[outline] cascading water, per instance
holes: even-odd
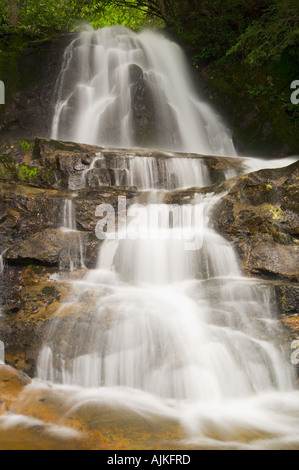
[[[162,149],[220,155],[235,155],[235,151],[230,135],[221,120],[209,106],[198,98],[190,81],[185,58],[179,46],[159,35],[150,31],[137,34],[123,27],[118,26],[82,32],[66,49],[56,91],[57,101],[52,128],[52,138],[113,147],[133,147],[137,145],[136,133],[152,134],[152,145]],[[137,109],[134,116],[133,90],[142,85],[147,97],[142,110]]]
[[[166,194],[173,189],[213,185],[205,164],[190,156],[170,156],[157,164],[157,159],[134,154],[124,162],[117,162],[113,185],[137,186],[140,191],[151,189],[149,205],[131,205],[125,227],[121,225],[101,246],[97,266],[73,284],[73,294],[52,319],[38,362],[38,380],[51,381],[51,386],[86,387],[86,400],[122,403],[143,415],[166,416],[178,419],[190,433],[188,442],[191,447],[242,448],[269,448],[281,445],[299,446],[299,404],[292,371],[275,340],[279,333],[271,292],[265,284],[242,276],[236,254],[232,246],[209,226],[209,216],[220,196],[199,194],[182,206],[170,206],[163,202]],[[197,102],[185,85],[189,82],[178,59],[181,54],[177,46],[151,33],[135,34],[119,28],[106,29],[84,33],[67,48],[58,87],[58,101],[53,126],[53,137],[110,145],[129,146],[134,144],[129,135],[130,97],[119,92],[121,88],[129,89],[128,64],[138,64],[151,84],[158,83],[161,117],[177,123],[179,131],[172,129],[183,149],[209,153],[235,153],[230,139],[209,108]],[[81,178],[80,187],[93,178],[100,178],[108,166],[100,153]],[[67,200],[64,213],[65,226],[75,231],[73,208]],[[119,139],[114,140],[101,133],[116,118],[119,128]],[[172,89],[174,76],[178,82],[178,90]],[[165,66],[170,67],[171,74],[166,76]],[[110,160],[108,168],[115,168]],[[150,52],[149,37],[153,47]]]
[[[4,256],[0,255],[0,274],[2,274],[4,270],[4,264],[3,257]]]
[[[76,222],[76,218],[74,205],[71,199],[65,199],[63,206],[63,217],[61,229],[65,235],[65,255],[62,259],[60,264],[65,268],[71,271],[77,268],[85,268],[84,257],[84,243],[82,235],[80,237],[80,232],[77,231]]]
[[[208,212],[215,201],[206,198],[190,206],[176,207],[176,220],[169,224],[170,206],[160,204],[144,206],[138,216],[133,218],[133,226],[125,239],[107,240],[101,250],[97,268],[89,273],[83,281],[81,294],[70,301],[74,304],[80,304],[87,294],[93,298],[88,316],[89,325],[77,323],[69,324],[63,336],[63,343],[70,343],[72,337],[81,338],[69,355],[63,355],[57,330],[62,328],[61,322],[55,323],[48,336],[48,344],[41,354],[40,374],[43,379],[91,387],[101,386],[110,387],[122,386],[142,390],[164,398],[212,402],[249,396],[253,393],[275,390],[286,390],[291,388],[291,374],[276,348],[267,340],[271,335],[271,316],[268,293],[255,283],[242,278],[234,250],[226,241],[207,226]],[[177,229],[187,230],[183,213],[187,207],[200,215],[202,225],[189,223],[198,246],[192,245],[192,250],[188,249],[189,238]],[[97,290],[107,283],[110,287],[108,295],[98,296]],[[60,359],[53,362],[53,351],[60,352]],[[110,326],[106,327],[108,312],[111,312]],[[263,333],[255,326],[264,322]]]

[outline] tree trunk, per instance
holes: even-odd
[[[18,0],[9,0],[8,4],[9,12],[9,22],[10,26],[17,27],[18,23],[19,9]]]

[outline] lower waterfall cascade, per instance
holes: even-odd
[[[246,277],[242,272],[238,255],[233,245],[214,229],[211,223],[211,214],[224,193],[214,193],[213,188],[215,183],[204,160],[194,154],[238,157],[231,136],[219,116],[195,95],[186,69],[184,56],[177,45],[153,32],[134,33],[121,26],[82,32],[66,49],[56,87],[56,105],[52,128],[52,139],[99,145],[98,155],[79,177],[69,181],[68,194],[62,201],[60,230],[67,235],[66,257],[62,271],[53,277],[53,286],[58,278],[71,285],[71,294],[52,316],[41,344],[35,376],[27,390],[47,390],[59,397],[59,406],[67,416],[79,409],[115,409],[120,417],[135,415],[153,423],[176,423],[183,431],[177,440],[159,443],[161,449],[299,449],[299,396],[294,369],[279,342],[281,327],[277,319],[277,309],[272,288],[258,279]],[[116,188],[136,187],[136,196],[126,209],[126,221],[119,220],[99,245],[98,257],[94,268],[86,269],[84,240],[76,219],[76,194],[95,179],[99,187],[92,189],[93,195],[104,190],[97,179],[107,170]],[[145,152],[139,154],[132,128],[131,100],[129,95],[132,64],[150,87],[156,112],[156,145],[169,154],[160,160]],[[283,166],[294,160],[269,161],[246,158],[242,174],[270,165]],[[127,159],[103,159],[101,148],[134,148]],[[166,199],[174,190],[195,188],[184,204],[169,204]],[[233,168],[225,172],[225,180],[237,176]],[[198,189],[207,187],[212,190],[204,194]],[[0,254],[0,274],[5,266]],[[0,341],[0,364],[2,358]]]
[[[280,328],[276,321],[271,289],[257,280],[244,277],[240,271],[238,258],[231,244],[209,226],[209,215],[221,195],[195,195],[191,203],[173,208],[162,201],[168,191],[161,191],[153,187],[147,196],[151,202],[127,210],[133,236],[110,237],[101,246],[96,268],[89,271],[82,279],[73,281],[73,294],[54,317],[39,356],[37,383],[49,383],[62,390],[81,390],[79,399],[121,404],[143,416],[161,416],[178,420],[187,431],[186,445],[191,447],[266,448],[278,445],[292,445],[299,442],[295,431],[299,423],[298,393],[294,387],[295,378],[291,367],[275,340]],[[141,185],[151,180],[151,167],[139,161],[140,179],[134,166],[134,173]],[[81,321],[77,316],[65,322],[64,313],[84,304]],[[187,249],[191,239],[183,231],[187,220],[193,237],[197,237],[198,247]],[[191,172],[180,173],[180,185],[188,187]],[[249,444],[237,442],[236,433],[241,429],[248,437]],[[193,163],[189,157],[181,168]],[[202,224],[194,217],[197,210]],[[256,435],[263,436],[261,440],[255,441]],[[68,214],[75,214],[69,205]],[[205,170],[201,180],[204,187]],[[75,220],[68,225],[75,227]]]

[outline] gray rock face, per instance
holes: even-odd
[[[150,86],[143,78],[141,78],[131,86],[132,116],[132,130],[134,137],[135,145],[140,146],[149,146],[156,143],[157,139],[157,125],[152,93]]]
[[[298,240],[299,226],[299,187],[298,183],[299,169],[299,161],[288,167],[280,169],[258,171],[239,178],[226,196],[222,198],[213,215],[213,222],[215,227],[236,246],[242,261],[242,268],[250,275],[260,275],[265,278],[273,279],[273,277],[294,282],[299,282],[299,244]]]

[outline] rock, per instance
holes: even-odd
[[[130,64],[129,67],[129,72],[130,84],[138,83],[140,81],[144,78],[144,74],[142,68],[139,66],[135,64]]]
[[[37,138],[33,141],[28,141],[29,148],[27,152],[21,150],[19,141],[12,141],[8,144],[0,146],[0,181],[11,182],[43,189],[49,189],[74,192],[85,188],[94,189],[103,186],[125,186],[130,179],[131,160],[135,157],[150,158],[156,161],[155,165],[159,168],[161,188],[166,188],[171,175],[165,173],[165,163],[170,159],[179,157],[198,159],[205,168],[214,184],[223,182],[229,177],[236,176],[246,171],[245,160],[241,158],[207,156],[192,154],[176,153],[139,149],[105,149],[95,146]],[[152,119],[144,115],[141,109],[140,121],[137,127],[146,138],[147,130],[152,135],[151,125]],[[170,135],[170,129],[159,129],[163,134]]]
[[[287,279],[291,281],[299,282],[299,246],[291,244],[287,246],[276,242],[270,239],[269,241],[256,240],[251,242],[248,248],[246,263],[244,268],[254,274],[264,275],[269,278],[274,277],[283,279]]]
[[[35,38],[27,34],[7,36],[1,42],[0,77],[5,82],[6,94],[6,104],[0,108],[0,123],[1,141],[6,141],[13,136],[19,139],[27,138],[33,138],[37,135],[46,136],[50,135],[51,129],[51,121],[48,117],[53,115],[53,98],[56,79],[60,71],[62,55],[67,44],[76,37],[76,34],[68,34],[45,39]]]
[[[52,275],[55,279],[57,275],[57,271],[35,266],[23,270],[22,287],[19,292],[19,305],[4,305],[2,310],[4,314],[0,323],[0,337],[5,345],[5,357],[6,363],[19,370],[25,371],[28,375],[33,376],[36,370],[37,360],[41,345],[41,341],[52,317],[63,303],[69,296],[71,289],[70,283],[63,279],[53,282]]]
[[[132,131],[135,145],[149,147],[153,146],[157,141],[157,130],[156,113],[154,105],[153,95],[150,86],[145,79],[141,78],[140,80],[134,83],[131,87]]]
[[[60,265],[63,258],[70,256],[70,252],[73,252],[73,256],[76,252],[80,253],[80,246],[84,246],[86,234],[82,232],[68,232],[57,229],[47,229],[42,232],[37,233],[30,236],[25,240],[15,244],[13,248],[9,249],[6,255],[6,259],[10,261],[24,262],[24,263],[32,261],[49,266]]]
[[[53,190],[43,190],[13,183],[4,183],[0,181],[0,247],[23,239],[31,234],[39,232],[49,228],[53,228],[60,225],[62,202],[57,191]]]
[[[261,170],[236,178],[235,183],[217,205],[212,216],[212,222],[215,228],[235,245],[241,259],[242,267],[247,274],[269,279],[277,278],[295,282],[299,282],[299,246],[298,242],[299,224],[299,188],[298,183],[299,161],[287,167],[279,169],[267,170]]]
[[[275,286],[277,302],[279,311],[283,312],[283,313],[288,315],[293,314],[299,314],[299,284],[296,285],[288,283],[286,284],[280,283]]]
[[[25,373],[17,370],[7,365],[0,364],[0,415],[12,405],[17,398],[19,394],[26,386],[26,385],[30,384],[31,380]]]

